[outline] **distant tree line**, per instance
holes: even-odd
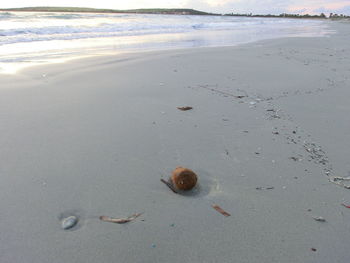
[[[322,13],[318,15],[302,14],[304,15],[296,14],[292,14],[284,13],[277,15],[268,14],[264,15],[248,13],[249,14],[230,13],[228,14],[223,14],[226,16],[234,16],[253,17],[275,17],[282,18],[280,17],[291,18],[312,18],[323,19],[327,19],[327,16],[323,13]],[[340,19],[345,18],[349,19],[350,17],[342,14],[336,14],[330,13],[328,17],[328,18],[333,19]]]
[[[350,17],[350,16],[348,16],[341,14],[336,14],[330,13],[329,18],[334,19],[345,18],[349,19]]]

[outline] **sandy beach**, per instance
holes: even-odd
[[[350,209],[341,204],[350,205],[350,181],[340,179],[350,177],[349,147],[350,135],[350,22],[330,22],[330,27],[337,32],[329,37],[311,38],[287,38],[262,41],[234,47],[204,48],[149,52],[90,58],[26,69],[15,74],[0,76],[0,263],[123,262],[216,262],[257,263],[288,262],[349,263],[350,223]],[[188,195],[176,195],[159,180],[168,178],[177,166],[188,167],[198,174],[198,186]],[[129,224],[116,224],[100,221],[99,216],[126,217],[136,213],[144,213]],[[71,215],[78,217],[78,225],[68,231],[61,228],[61,219]],[[232,215],[227,218],[212,208],[215,203]],[[193,110],[179,111],[180,106],[192,106]]]

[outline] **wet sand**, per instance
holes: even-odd
[[[235,47],[177,50],[85,59],[67,63],[32,68],[13,75],[0,76],[0,208],[0,262],[185,262],[349,262],[350,210],[340,204],[350,204],[350,190],[329,181],[335,176],[348,177],[350,170],[349,154],[350,128],[350,23],[329,23],[338,33],[326,38],[292,38],[264,41]],[[188,167],[198,174],[198,187],[188,195],[176,195],[159,180],[168,178],[176,166]],[[144,213],[129,224],[116,224],[100,221],[99,216],[127,217],[137,213]],[[71,230],[62,230],[60,220],[71,215],[79,217],[79,223]],[[216,204],[232,215],[225,217],[212,208]],[[191,106],[193,110],[181,111],[176,107]],[[315,221],[320,216],[327,222]]]

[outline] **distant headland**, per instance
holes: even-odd
[[[136,14],[134,13],[147,14],[165,14],[186,15],[219,15],[221,14],[216,14],[204,12],[192,9],[164,9],[160,8],[148,9],[133,9],[127,10],[105,9],[86,8],[82,7],[24,7],[22,8],[16,8],[0,9],[0,11],[15,11],[22,12],[20,11],[27,12],[70,12],[93,13],[129,13]]]

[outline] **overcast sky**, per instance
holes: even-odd
[[[0,4],[0,8],[39,6],[65,6],[88,7],[101,8],[122,9],[145,8],[152,8],[156,7],[163,8],[191,8],[209,12],[226,13],[244,13],[265,14],[269,13],[273,14],[288,13],[319,13],[323,12],[327,14],[331,12],[336,13],[340,13],[350,15],[350,0],[73,0],[8,0],[1,0]]]

